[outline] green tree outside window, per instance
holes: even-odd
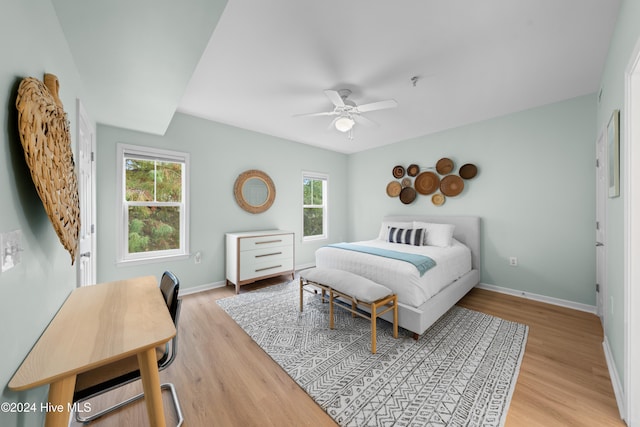
[[[303,182],[303,237],[323,236],[325,233],[325,202],[326,180],[304,177]]]
[[[145,160],[133,158],[125,158],[125,200],[128,205],[128,253],[134,253],[180,249],[180,220],[181,210],[179,204],[182,203],[183,164],[176,162],[165,162],[154,160]]]

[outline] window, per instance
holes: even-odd
[[[320,174],[310,173],[303,173],[303,240],[310,240],[327,238],[328,233],[327,230],[327,186],[328,176]]]
[[[189,154],[151,148],[119,144],[118,149],[119,204],[120,212],[119,255],[118,260],[122,262],[153,259],[188,255],[188,176]]]

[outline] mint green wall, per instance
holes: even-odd
[[[351,155],[349,161],[349,209],[350,239],[363,240],[376,235],[381,217],[386,214],[467,214],[482,216],[482,282],[507,288],[595,306],[595,254],[593,229],[595,218],[595,95],[590,95],[566,101]],[[455,198],[448,198],[443,206],[435,207],[428,196],[419,196],[412,205],[403,205],[400,200],[386,196],[386,186],[393,178],[391,171],[394,166],[416,163],[423,167],[433,166],[442,157],[450,157],[458,167],[467,162],[477,164],[479,172],[475,178],[466,182],[464,192]],[[518,256],[518,267],[509,266],[509,256]]]
[[[599,130],[605,128],[613,110],[620,109],[620,143],[621,147],[620,156],[621,197],[607,200],[607,282],[611,309],[605,331],[620,379],[624,381],[624,239],[625,235],[624,220],[625,153],[624,149],[626,116],[625,111],[625,73],[629,64],[633,51],[640,39],[640,2],[633,0],[623,0],[607,59],[602,80],[602,96],[597,112],[597,122]]]
[[[337,153],[177,113],[164,136],[158,136],[106,126],[97,126],[98,198],[97,202],[98,258],[98,282],[145,274],[160,274],[163,269],[171,269],[180,277],[183,289],[225,281],[224,232],[276,228],[294,231],[296,235],[296,265],[314,264],[314,250],[327,242],[301,243],[302,217],[302,170],[329,174],[329,240],[334,241],[346,240],[347,236],[346,218],[347,214],[347,155]],[[193,259],[129,266],[116,265],[116,146],[118,142],[184,151],[191,154],[190,197],[190,244],[192,252],[202,251],[202,264],[195,264]],[[263,170],[271,177],[276,187],[276,198],[272,207],[263,214],[251,214],[244,211],[236,204],[233,192],[234,183],[239,174],[249,169]]]
[[[70,257],[60,243],[37,194],[26,165],[18,133],[15,103],[18,85],[22,78],[30,76],[42,79],[45,72],[56,74],[60,82],[60,97],[72,124],[72,139],[75,145],[75,131],[76,97],[81,97],[80,80],[56,17],[55,12],[49,0],[3,0],[0,12],[1,45],[0,78],[0,189],[0,233],[21,228],[23,235],[22,263],[12,269],[0,274],[0,339],[1,347],[0,384],[2,388],[0,402],[37,402],[46,401],[47,386],[23,392],[13,392],[6,386],[17,368],[76,283],[76,268],[71,266]],[[20,414],[0,412],[0,426],[41,426],[44,418],[42,413]]]

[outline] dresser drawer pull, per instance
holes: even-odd
[[[281,252],[276,252],[272,253],[264,254],[260,255],[256,255],[255,258],[268,257],[266,256],[280,255],[283,253]]]
[[[282,242],[282,239],[277,240],[261,241],[255,242],[256,245],[262,244],[277,243]]]
[[[268,267],[254,270],[256,271],[254,272],[259,272],[271,269],[277,268],[281,268],[283,266],[281,265],[275,265],[277,266]]]

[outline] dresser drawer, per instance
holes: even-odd
[[[258,263],[268,262],[272,260],[286,259],[293,258],[293,248],[290,246],[282,246],[278,247],[269,247],[257,249],[249,251],[242,251],[240,254],[240,266],[247,265],[247,266]]]
[[[240,251],[247,251],[259,249],[287,246],[293,246],[293,234],[283,234],[281,235],[275,235],[240,238]]]
[[[293,270],[293,258],[273,258],[271,259],[265,260],[251,264],[244,264],[240,266],[240,280],[242,281],[254,278],[277,274],[283,272],[289,272]]]

